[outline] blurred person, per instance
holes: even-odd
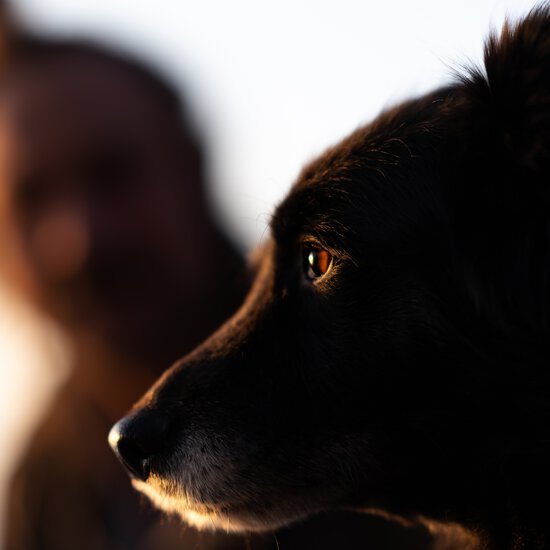
[[[246,289],[242,257],[221,232],[208,208],[200,142],[192,131],[176,92],[156,72],[122,55],[85,42],[44,40],[19,34],[3,40],[0,95],[0,269],[20,291],[30,297],[67,330],[74,348],[76,365],[33,439],[13,482],[9,500],[6,549],[157,549],[220,545],[227,549],[241,540],[199,534],[161,527],[157,513],[143,505],[107,446],[105,437],[112,422],[129,408],[160,372],[220,324],[238,305]]]

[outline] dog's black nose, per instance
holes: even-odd
[[[140,411],[122,419],[113,426],[109,434],[109,442],[116,455],[132,476],[145,481],[150,474],[150,458],[158,454],[167,447],[168,419],[160,413],[155,411]]]

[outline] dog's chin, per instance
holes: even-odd
[[[167,513],[179,516],[187,524],[199,530],[222,531],[229,533],[264,532],[273,530],[299,519],[303,518],[306,514],[299,514],[291,518],[273,513],[260,515],[249,513],[241,507],[239,511],[229,512],[211,504],[204,504],[196,501],[187,495],[171,495],[162,487],[163,483],[151,475],[146,482],[136,479],[132,479],[133,486],[148,497],[156,507]]]

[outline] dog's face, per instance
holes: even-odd
[[[138,479],[134,483],[162,507],[179,512],[189,522],[227,529],[268,529],[329,505],[375,504],[378,496],[401,475],[401,464],[388,464],[388,447],[422,445],[414,426],[433,404],[428,391],[439,369],[448,368],[437,360],[447,339],[433,279],[443,283],[449,260],[444,257],[445,221],[437,217],[443,199],[436,150],[423,159],[419,147],[425,147],[425,128],[442,98],[432,97],[400,108],[359,132],[306,169],[286,200],[278,207],[272,222],[272,238],[255,254],[256,278],[248,299],[234,317],[195,352],[170,370],[143,401],[130,431],[148,430],[149,417],[156,416],[154,429],[162,433],[162,452],[158,449],[141,464],[134,465]]]
[[[478,447],[490,430],[497,433],[500,398],[494,387],[491,335],[499,335],[515,302],[496,308],[494,299],[503,289],[496,285],[487,290],[485,265],[481,259],[487,238],[504,230],[499,221],[517,203],[507,202],[500,213],[491,214],[486,189],[496,179],[504,186],[519,172],[517,159],[501,150],[501,143],[478,147],[494,131],[492,116],[479,117],[482,85],[473,74],[468,84],[458,84],[389,111],[308,166],[273,217],[270,240],[254,255],[255,281],[245,304],[225,325],[194,352],[170,369],[140,402],[132,414],[117,424],[111,433],[112,444],[133,475],[135,485],[166,510],[175,511],[193,525],[231,530],[267,530],[320,510],[338,507],[380,507],[401,512],[427,512],[472,489]],[[493,248],[495,257],[510,261],[491,266],[505,277],[518,258],[498,241]],[[493,228],[485,236],[478,233],[489,225]]]

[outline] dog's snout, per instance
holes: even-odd
[[[157,412],[148,411],[135,413],[122,419],[113,426],[109,434],[109,442],[116,455],[132,476],[145,481],[150,474],[150,459],[164,450],[168,443],[167,439],[169,423],[167,417]]]

